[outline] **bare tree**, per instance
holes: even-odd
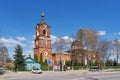
[[[118,61],[120,53],[120,43],[118,39],[115,39],[113,44],[114,48],[114,52],[116,56],[117,64],[118,62]]]
[[[82,41],[83,47],[84,49],[85,47],[88,48],[90,50],[95,50],[96,48],[98,37],[97,32],[91,29],[82,29],[78,30],[76,38],[78,38],[76,39]]]
[[[7,48],[3,43],[0,35],[0,66],[2,66],[8,62],[9,61],[10,61],[9,55],[8,54],[8,50]]]
[[[89,56],[89,50],[96,50],[96,48],[98,37],[97,32],[91,29],[79,29],[77,33],[76,39],[82,42],[82,46],[83,50],[85,47],[87,51],[86,58],[87,56],[87,62],[89,66],[89,58],[88,60]]]
[[[112,43],[111,42],[106,40],[103,40],[99,42],[98,45],[98,52],[97,56],[98,54],[98,59],[99,61],[103,61],[105,64],[106,60],[108,60],[110,58],[111,54],[111,45]]]
[[[69,37],[66,39],[62,37],[59,39],[57,39],[53,45],[54,49],[58,52],[62,53],[63,51],[68,50],[71,48],[71,44],[73,40],[72,36],[71,38]]]
[[[65,40],[61,38],[61,39],[56,40],[56,41],[53,45],[56,51],[62,53],[63,49],[64,51],[65,44]]]
[[[1,66],[6,63],[7,63],[8,59],[9,59],[8,55],[8,51],[6,47],[1,45],[0,46],[0,64]]]

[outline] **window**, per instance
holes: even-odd
[[[46,36],[47,35],[47,31],[45,30],[43,30],[43,35]]]

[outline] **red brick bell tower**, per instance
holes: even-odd
[[[34,47],[35,45],[34,50],[34,55],[37,55],[38,57],[38,62],[40,59],[40,55],[41,53],[43,57],[43,61],[46,59],[50,61],[51,63],[52,61],[52,50],[51,46],[50,31],[50,26],[47,24],[46,23],[44,17],[45,17],[44,13],[42,13],[41,17],[41,21],[38,25],[37,23],[36,30],[35,42]]]

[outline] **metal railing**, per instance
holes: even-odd
[[[41,70],[46,71],[60,71],[60,67],[56,68],[55,68],[52,66],[41,66]],[[80,66],[69,66],[65,68],[67,69],[65,70],[78,70],[89,69],[89,67],[85,66],[84,67]],[[7,67],[6,69],[9,70],[17,72],[18,71],[30,71],[32,70],[28,70],[24,67],[12,68]],[[120,69],[120,66],[106,66],[101,69]],[[64,70],[63,68],[62,70]]]

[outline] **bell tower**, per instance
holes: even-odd
[[[45,59],[46,59],[52,62],[52,50],[51,46],[50,31],[50,27],[47,23],[46,25],[45,18],[45,17],[44,13],[42,13],[41,18],[41,22],[40,23],[36,25],[36,31],[35,42],[34,47],[35,45],[34,50],[34,57],[36,55],[38,57],[38,61],[40,61],[40,56],[42,53],[43,61],[45,61]]]

